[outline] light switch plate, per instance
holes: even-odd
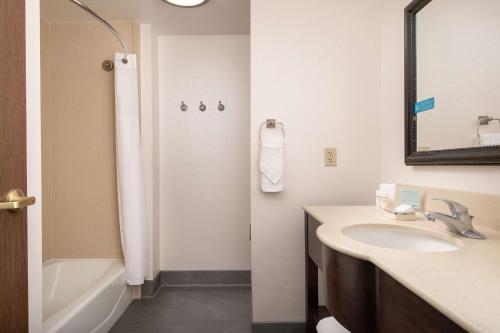
[[[325,166],[337,166],[337,149],[335,148],[325,148],[324,152]]]

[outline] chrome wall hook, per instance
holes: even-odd
[[[201,112],[205,112],[206,110],[206,106],[201,100],[200,103],[199,109]]]
[[[186,112],[188,109],[188,107],[184,102],[183,100],[181,103],[180,109],[182,110],[180,111]]]
[[[222,112],[223,110],[224,112],[225,108],[224,104],[221,103],[221,101],[219,101],[218,108],[218,110]]]

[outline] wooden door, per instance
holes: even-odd
[[[12,189],[21,189],[26,194],[26,89],[25,64],[26,60],[25,51],[25,1],[15,0],[0,0],[0,7],[0,178],[0,201],[7,200],[4,196]],[[0,210],[0,332],[28,332],[27,235],[27,219],[26,208],[15,212],[7,210]]]

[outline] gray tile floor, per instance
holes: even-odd
[[[251,294],[250,287],[163,287],[153,299],[135,300],[109,332],[114,333],[133,333],[137,332],[144,333],[154,332],[171,333],[251,333]]]

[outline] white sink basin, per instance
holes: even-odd
[[[453,251],[459,249],[460,245],[459,241],[455,240],[450,237],[448,239],[438,234],[408,227],[383,225],[384,224],[364,224],[345,227],[342,231],[344,235],[356,241],[370,245],[385,248],[409,251],[426,252],[444,252]]]

